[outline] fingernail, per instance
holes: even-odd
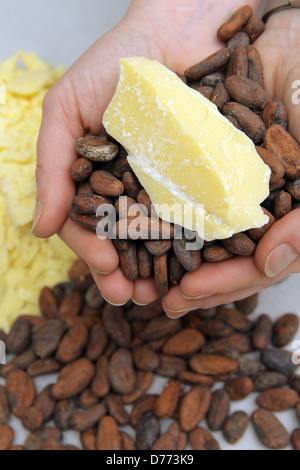
[[[265,272],[266,276],[270,277],[274,277],[279,274],[291,264],[298,256],[292,248],[288,244],[284,244],[275,248],[269,255],[266,261],[265,268]]]
[[[147,303],[139,303],[132,298],[132,300],[131,298],[132,302],[138,306],[146,306],[149,304]]]
[[[86,261],[86,263],[92,271],[96,272],[97,274],[106,275],[111,274],[107,272],[102,272],[98,270],[97,270],[92,266],[88,263]]]
[[[111,305],[116,307],[120,307],[126,305],[127,302],[121,303],[119,304],[111,302],[111,301],[104,297],[102,293],[101,294],[102,296],[105,301]]]
[[[39,200],[37,204],[37,205],[36,209],[32,226],[31,231],[31,233],[33,233],[37,225],[41,215],[43,207],[43,201]]]
[[[212,294],[199,295],[201,296],[194,297],[190,297],[183,295],[183,298],[187,300],[197,300],[207,298],[212,296],[215,294],[210,293]]]

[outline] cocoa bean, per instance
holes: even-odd
[[[256,17],[251,17],[253,18],[250,18],[245,28],[245,32],[249,37],[251,43],[252,43],[261,35],[264,30],[264,23],[260,18]]]
[[[172,417],[178,403],[179,398],[181,390],[180,384],[176,381],[170,380],[165,386],[164,390],[162,391],[160,395],[157,399],[154,408],[154,413],[158,418],[163,419]]]
[[[99,450],[121,450],[121,438],[117,423],[116,422],[113,417],[109,416],[105,416],[100,420],[99,424],[96,439],[96,448]]]
[[[236,331],[241,332],[249,332],[252,328],[252,322],[242,313],[238,310],[234,308],[226,308],[218,307],[216,312],[215,319],[220,320],[224,322],[231,327]]]
[[[47,358],[49,359],[39,359],[32,362],[30,364],[27,369],[28,374],[32,377],[58,372],[61,368],[62,366],[56,359],[52,358]]]
[[[99,206],[107,204],[107,205],[111,204],[111,200],[109,198],[101,196],[94,194],[80,194],[82,195],[77,195],[73,198],[72,202],[71,211],[75,211],[77,214],[84,215],[96,215]]]
[[[156,340],[177,333],[180,328],[180,321],[175,319],[170,319],[165,316],[166,315],[162,315],[158,317],[151,320],[145,327],[141,332],[139,336],[141,340],[146,341]]]
[[[256,293],[252,295],[240,300],[234,302],[235,305],[237,309],[243,313],[243,314],[248,315],[253,312],[256,308],[258,304],[258,299],[259,295],[260,294]]]
[[[163,434],[162,434],[153,445],[152,448],[152,450],[156,451],[165,450],[177,450],[176,442],[175,441],[174,437],[167,433]]]
[[[261,391],[282,386],[286,385],[287,381],[287,376],[284,374],[276,372],[268,371],[258,371],[253,378],[254,387],[256,391]]]
[[[114,229],[115,231],[116,237],[122,240],[155,240],[170,239],[174,237],[174,227],[169,223],[156,218],[143,217],[139,217],[135,219],[127,219],[129,220],[122,219],[117,222]]]
[[[25,408],[23,411],[21,418],[22,425],[27,429],[33,432],[37,431],[38,430],[42,427],[43,421],[43,412],[34,406],[30,406],[32,407]]]
[[[260,393],[256,399],[256,403],[261,407],[270,411],[281,411],[290,409],[295,407],[295,406],[299,401],[299,397],[298,393],[294,390],[287,388],[271,388],[273,389],[266,390]]]
[[[230,399],[228,394],[226,390],[215,390],[212,394],[210,407],[207,413],[206,418],[207,423],[210,430],[215,431],[220,430],[226,418],[228,417],[230,409]]]
[[[7,424],[10,418],[10,411],[8,398],[6,388],[2,385],[0,385],[0,425]]]
[[[261,143],[266,129],[264,124],[261,118],[252,111],[245,106],[238,103],[232,102],[228,102],[223,108],[223,112],[226,117],[230,116],[236,119],[242,129],[255,144]]]
[[[284,188],[296,201],[300,201],[300,178],[291,181],[287,181],[285,184]]]
[[[65,331],[65,327],[60,320],[53,319],[39,325],[33,328],[33,349],[37,356],[43,359],[49,358],[56,350],[63,334]]]
[[[153,272],[153,257],[148,250],[143,242],[139,243],[137,251],[138,265],[139,276],[145,279],[146,279],[152,276]]]
[[[245,233],[237,233],[239,234],[234,234],[234,235],[227,239],[222,240],[222,243],[225,248],[232,253],[241,256],[249,256],[253,255],[255,251],[256,245]]]
[[[136,382],[136,373],[133,367],[132,356],[129,350],[125,348],[118,348],[113,354],[109,362],[108,371],[108,375],[110,383],[113,388],[117,393],[126,394],[132,392],[135,386]]]
[[[161,354],[159,357],[160,361],[155,373],[163,377],[168,377],[173,378],[175,377],[183,371],[187,370],[187,364],[185,360],[183,358],[177,357]]]
[[[0,426],[0,449],[1,451],[5,450],[9,450],[9,449],[11,446],[14,439],[14,431],[9,425],[5,424],[1,425]]]
[[[137,252],[135,243],[124,240],[113,240],[113,244],[117,251],[119,256],[120,267],[124,275],[128,279],[133,280],[137,279],[139,274],[138,267]]]
[[[162,240],[160,241],[146,241],[144,242],[146,247],[151,254],[155,256],[161,256],[168,252],[172,247],[172,243],[171,240]]]
[[[82,158],[78,158],[73,164],[71,168],[71,174],[72,180],[76,183],[81,183],[88,179],[93,169],[93,163],[89,160],[83,157]]]
[[[148,411],[153,411],[158,395],[152,394],[148,394],[142,396],[137,400],[132,409],[130,417],[130,422],[133,427],[136,428],[138,422],[142,414]]]
[[[265,87],[264,78],[264,71],[262,62],[261,57],[257,49],[253,46],[249,46],[246,48],[248,59],[248,78],[259,85],[259,86],[263,88]]]
[[[170,338],[164,343],[162,348],[162,352],[167,355],[173,355],[178,356],[190,354],[194,353],[201,349],[205,343],[205,338],[201,332],[195,329],[187,328],[177,333]]]
[[[291,359],[291,353],[288,351],[277,349],[267,349],[261,352],[261,360],[264,365],[269,369],[283,374],[288,375],[293,372],[298,368],[298,365],[293,363]]]
[[[207,75],[201,79],[200,84],[201,87],[206,86],[214,88],[220,83],[225,81],[225,75],[221,72],[216,72]]]
[[[96,449],[96,430],[94,427],[80,433],[80,439],[83,449],[86,450],[95,451]]]
[[[170,287],[173,287],[178,285],[186,271],[179,261],[177,257],[173,251],[169,253],[168,258],[168,269],[169,283]]]
[[[43,316],[48,319],[54,319],[58,317],[58,307],[57,300],[53,292],[49,287],[46,286],[42,288],[42,289],[39,296],[39,304],[40,310]]]
[[[249,44],[249,37],[246,33],[241,31],[234,34],[229,40],[227,44],[227,48],[231,54],[236,46],[240,46],[240,45],[246,48]]]
[[[115,144],[108,141],[105,137],[101,137],[89,135],[85,136],[76,140],[75,148],[78,154],[92,161],[99,162],[104,162],[109,161],[115,158],[119,151],[119,147]]]
[[[152,351],[150,348],[146,347],[137,347],[132,351],[133,359],[135,366],[138,370],[148,371],[152,371],[156,369],[158,367],[159,363],[159,358],[156,352]]]
[[[36,356],[33,350],[28,350],[17,356],[13,357],[13,359],[3,366],[1,370],[1,376],[6,377],[11,371],[19,369],[25,370],[35,361],[36,357]]]
[[[216,355],[202,354],[195,354],[190,361],[190,365],[191,369],[199,373],[204,374],[211,375],[231,373],[236,373],[238,369],[238,363],[233,359]]]
[[[185,76],[188,82],[199,80],[207,75],[215,72],[229,61],[230,55],[229,51],[225,48],[223,48],[208,57],[199,63],[192,66],[188,68],[185,72]]]
[[[241,45],[238,45],[233,48],[228,66],[227,73],[227,77],[234,75],[239,75],[239,76],[247,78],[248,74],[248,61],[247,52],[245,46]],[[229,99],[228,98],[227,102],[231,100]]]
[[[219,243],[214,243],[212,246],[204,247],[203,252],[203,257],[205,261],[212,262],[216,262],[223,261],[232,257],[233,257],[233,253],[232,253]]]
[[[248,426],[249,419],[246,413],[242,411],[237,411],[227,418],[223,424],[222,429],[223,435],[227,442],[234,444],[240,440],[244,434]]]
[[[225,79],[225,85],[228,92],[233,99],[237,102],[249,108],[258,108],[263,107],[267,100],[267,95],[264,89],[256,82],[252,80],[241,75],[232,75]]]
[[[70,328],[61,340],[56,352],[56,358],[61,362],[65,364],[75,360],[76,359],[81,356],[86,346],[88,338],[88,331],[87,327],[83,324],[77,324]]]
[[[288,128],[288,118],[286,109],[281,101],[276,99],[271,99],[266,105],[263,111],[263,115],[262,115],[266,128],[268,128],[274,124],[278,124],[287,130]]]
[[[210,100],[214,91],[214,88],[209,86],[198,86],[194,89],[197,91],[203,96],[209,100]]]
[[[254,348],[259,350],[263,350],[267,348],[271,344],[272,328],[273,327],[272,322],[270,318],[267,314],[262,314],[257,318],[252,335],[252,343]]]
[[[108,408],[109,414],[110,415],[115,419],[118,424],[123,425],[128,423],[129,421],[129,416],[126,410],[120,397],[112,394],[110,394],[106,396],[105,400]]]
[[[233,333],[233,329],[229,326],[224,323],[224,322],[214,318],[212,319],[203,320],[203,321],[199,327],[200,330],[205,336],[213,338],[221,338],[229,336]]]
[[[108,370],[109,362],[106,356],[103,355],[97,360],[95,374],[91,384],[91,390],[92,394],[96,397],[102,397],[108,394],[110,389],[110,385],[108,377]]]
[[[79,406],[83,409],[87,409],[97,404],[99,399],[92,394],[92,390],[89,388],[87,389],[85,389],[80,395],[78,399]]]
[[[264,144],[266,148],[274,153],[281,161],[285,168],[285,174],[288,179],[296,179],[300,177],[300,148],[298,144],[288,132],[281,126],[277,124],[272,124],[266,131],[264,135]]]
[[[70,428],[70,421],[72,416],[76,411],[76,406],[75,401],[72,397],[67,399],[59,400],[56,404],[54,411],[53,419],[56,427],[60,430],[62,431],[66,430]]]
[[[299,326],[299,319],[297,315],[292,313],[289,313],[282,316],[276,320],[273,327],[272,338],[272,342],[274,346],[279,347],[283,347],[289,344],[295,336],[298,330]]]
[[[253,391],[254,387],[252,380],[248,377],[235,377],[227,380],[225,384],[224,388],[227,392],[231,400],[235,401],[244,399],[246,397]]]
[[[6,379],[6,387],[9,404],[12,411],[17,417],[21,417],[24,409],[31,406],[35,400],[36,394],[36,390],[34,382],[31,378],[25,371],[21,370],[16,370],[9,373]]]
[[[220,110],[222,110],[223,106],[230,101],[230,97],[225,86],[222,82],[221,82],[216,85],[216,86],[210,98],[210,101],[215,104],[218,108]]]
[[[78,394],[86,388],[90,382],[93,376],[95,371],[95,367],[88,359],[84,358],[80,358],[75,361],[68,364],[60,371],[58,375],[58,379],[52,390],[52,396],[56,399],[60,400],[68,398]]]
[[[89,337],[87,345],[85,354],[88,359],[92,361],[96,361],[101,355],[104,351],[107,345],[108,341],[108,337],[106,332],[102,324],[96,324],[92,326]]]
[[[118,346],[125,347],[129,346],[131,339],[131,329],[130,325],[125,316],[123,308],[110,305],[111,304],[106,304],[106,306],[104,307],[102,316],[103,326],[108,336],[112,338]]]
[[[291,195],[283,190],[281,190],[276,196],[274,202],[274,216],[275,220],[278,220],[282,218],[290,212],[291,212],[292,208],[292,199]]]
[[[6,338],[6,348],[7,352],[15,354],[19,354],[25,351],[29,345],[31,340],[31,326],[29,322],[22,318],[17,318],[13,323],[9,332]]]
[[[291,441],[294,450],[300,450],[300,429],[295,429],[292,433],[291,437]]]
[[[220,448],[219,444],[210,432],[204,428],[203,428],[199,426],[192,430],[188,435],[189,441],[193,450],[220,450]]]
[[[227,21],[220,26],[217,31],[217,35],[220,40],[225,42],[229,40],[235,33],[242,30],[245,25],[246,25],[253,14],[253,10],[250,5],[246,5],[241,7],[232,14]]]
[[[136,450],[148,450],[152,449],[153,445],[157,440],[160,434],[160,423],[158,419],[154,415],[150,410],[146,412],[142,413],[137,423],[136,430]]]
[[[68,293],[59,306],[58,312],[58,316],[61,321],[65,320],[71,317],[74,317],[80,314],[82,308],[83,302],[83,298],[80,292],[76,291],[71,291],[73,292]]]
[[[262,409],[257,409],[252,415],[252,422],[258,438],[265,446],[271,449],[282,449],[288,446],[289,442],[289,435],[287,431],[280,421],[269,411]]]
[[[124,193],[124,186],[122,182],[112,174],[107,171],[103,170],[97,170],[92,173],[90,177],[89,181],[93,190],[96,193],[102,196],[108,196],[117,197]]]
[[[56,402],[52,396],[52,389],[53,385],[49,384],[38,394],[34,402],[34,407],[39,410],[42,414],[42,422],[44,423],[48,421],[52,418],[55,409],[56,403]]]
[[[130,198],[136,199],[140,190],[142,189],[140,184],[138,181],[130,171],[127,171],[123,173],[122,178],[122,182],[127,193]]]
[[[173,250],[179,261],[186,271],[191,272],[196,271],[200,267],[201,263],[201,254],[200,250],[186,250],[186,241],[185,237],[180,239],[173,239]]]
[[[180,405],[179,416],[180,424],[181,428],[184,432],[188,432],[195,428],[202,420],[205,416],[210,406],[211,402],[211,393],[209,389],[202,386],[198,386],[193,388],[189,391],[184,394]]]
[[[100,419],[106,414],[107,410],[105,405],[101,404],[97,404],[83,411],[76,412],[71,415],[69,423],[71,428],[77,431],[84,431],[92,427],[97,424]]]
[[[26,439],[24,445],[26,450],[41,450],[44,443],[49,439],[55,439],[57,443],[58,442],[61,443],[62,437],[61,431],[52,427],[46,427],[36,432],[32,433],[29,434]]]

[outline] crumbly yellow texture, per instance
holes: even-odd
[[[39,314],[38,298],[41,288],[46,285],[51,286],[67,279],[67,272],[76,257],[57,236],[46,239],[37,239],[31,232],[36,203],[35,169],[36,165],[36,143],[41,120],[43,98],[47,91],[63,73],[63,69],[43,62],[33,53],[18,52],[7,60],[0,62],[0,210],[0,329],[7,331],[14,320],[20,314]]]

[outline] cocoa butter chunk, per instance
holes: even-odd
[[[237,129],[219,112],[217,107],[199,93],[185,85],[180,78],[157,61],[152,61],[141,57],[120,60],[120,79],[114,96],[103,117],[103,124],[107,132],[128,150],[128,161],[132,169],[147,192],[160,218],[196,232],[207,241],[227,238],[232,235],[250,228],[259,227],[268,222],[259,204],[269,195],[270,168],[259,157],[252,142],[245,134]],[[229,57],[229,53],[224,50],[221,54]]]
[[[78,154],[92,161],[100,162],[104,162],[109,161],[113,159],[118,155],[119,151],[119,147],[115,144],[109,141],[104,137],[92,136],[91,134],[86,136],[78,139],[76,142],[75,148]]]

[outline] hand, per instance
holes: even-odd
[[[137,303],[146,304],[158,297],[153,281],[139,279],[134,283],[126,279],[118,266],[118,256],[110,240],[101,241],[95,235],[80,227],[68,218],[68,212],[76,189],[70,178],[70,168],[76,157],[74,148],[76,139],[84,135],[88,131],[96,134],[100,132],[102,116],[114,92],[117,83],[119,71],[119,58],[139,55],[160,61],[174,71],[183,73],[185,69],[209,55],[222,46],[216,37],[216,25],[220,24],[235,10],[244,4],[244,0],[232,0],[225,3],[220,0],[190,0],[186,2],[178,0],[133,0],[128,12],[119,24],[95,43],[66,73],[49,91],[44,101],[42,121],[38,143],[37,175],[38,205],[35,221],[34,234],[40,237],[48,237],[57,232],[66,243],[76,254],[90,265],[93,276],[104,297],[110,302],[116,304],[123,304],[131,298]],[[251,0],[254,10],[260,6],[260,0]]]
[[[207,263],[200,267],[197,272],[185,274],[180,286],[172,289],[163,301],[165,312],[171,317],[179,317],[191,310],[201,307],[206,308],[229,303],[244,298],[279,282],[292,273],[300,272],[300,209],[297,209],[275,223],[258,244],[254,257],[236,257],[220,263]],[[292,95],[296,92],[292,87],[295,80],[300,80],[300,11],[295,9],[274,14],[268,21],[264,32],[255,43],[260,53],[264,64],[266,89],[270,97],[278,98],[283,102],[287,110],[289,118],[289,130],[295,139],[300,143],[300,131],[299,127],[300,113],[300,104],[293,103]]]

